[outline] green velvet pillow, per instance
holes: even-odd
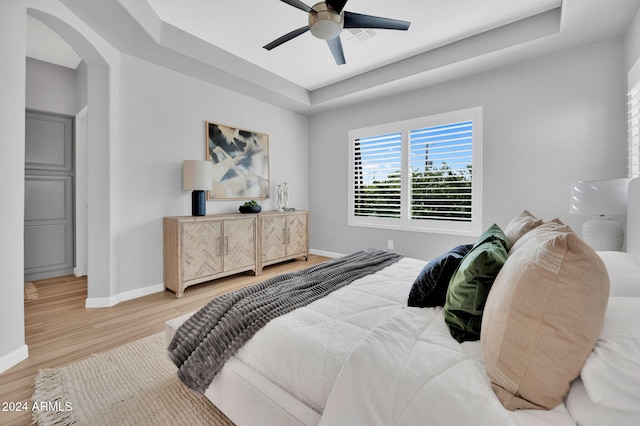
[[[508,252],[511,248],[512,245],[509,239],[504,232],[497,224],[493,224],[476,240],[474,244],[474,248],[486,242],[496,240],[502,244]]]
[[[480,339],[482,316],[485,303],[494,280],[507,259],[507,255],[511,245],[510,241],[499,227],[494,224],[478,238],[473,248],[464,258],[450,281],[444,308],[444,316],[452,336],[460,342]]]

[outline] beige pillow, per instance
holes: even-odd
[[[498,275],[490,292],[485,307],[481,331],[481,340],[484,362],[494,391],[504,406],[510,410],[522,408],[551,409],[561,403],[569,389],[571,381],[578,376],[602,329],[609,291],[609,278],[605,267],[599,256],[567,226],[556,224],[555,228],[539,227],[527,234],[527,241],[510,256]]]
[[[530,239],[538,238],[540,234],[544,231],[544,232],[553,230],[559,227],[566,226],[557,217],[547,222],[541,224],[535,228],[538,232],[535,233],[529,232],[521,236],[517,241],[512,247],[509,252],[510,255],[521,247],[527,244]]]
[[[513,218],[505,228],[504,231],[507,237],[513,246],[523,235],[541,225],[543,221],[537,218],[525,209],[521,214]]]

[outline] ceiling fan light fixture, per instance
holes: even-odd
[[[324,21],[319,21],[310,28],[311,33],[317,38],[321,39],[326,40],[332,39],[336,37],[341,33],[342,29],[340,25],[333,21],[326,20]]]
[[[323,1],[313,6],[312,10],[309,14],[309,27],[310,31],[314,37],[325,40],[329,40],[339,36],[343,28],[343,18],[342,14],[338,13],[331,9]]]
[[[314,37],[325,40],[338,66],[346,64],[340,35],[343,29],[365,29],[369,37],[376,34],[373,29],[408,30],[411,22],[344,11],[344,7],[348,0],[327,0],[316,3],[312,8],[300,0],[281,0],[282,2],[308,13],[308,25],[291,31],[262,47],[267,50],[271,50],[309,31]]]

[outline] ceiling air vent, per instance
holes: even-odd
[[[349,40],[354,39],[363,42],[379,34],[373,29],[352,28],[348,28],[348,32],[352,35],[348,38]]]

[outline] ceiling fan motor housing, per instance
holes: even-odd
[[[339,36],[343,28],[343,15],[335,11],[324,2],[319,2],[312,7],[312,11],[309,14],[309,24],[310,32],[317,38],[325,40],[329,40]]]

